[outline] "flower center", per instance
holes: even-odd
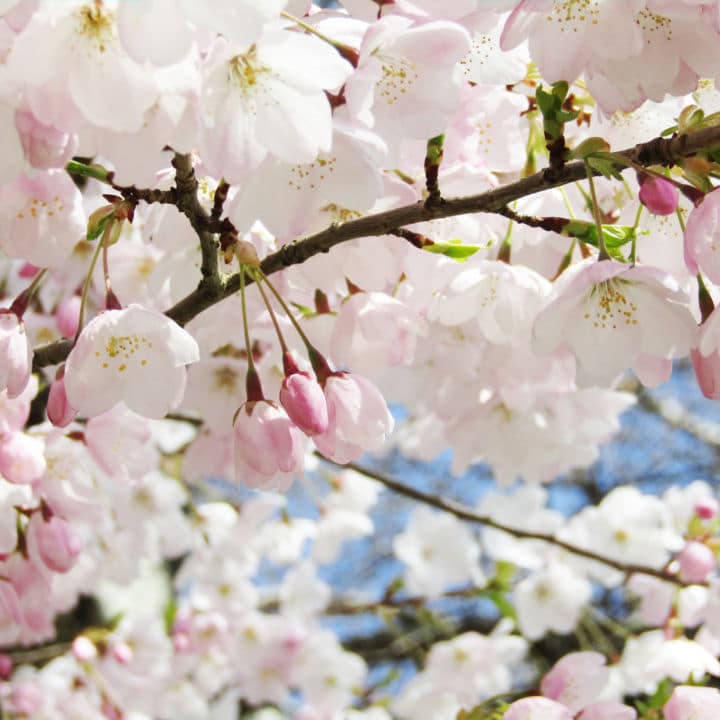
[[[377,85],[379,96],[389,105],[396,103],[411,87],[419,77],[415,65],[406,59],[402,58],[384,56],[378,57],[382,63],[382,77],[378,80]]]
[[[84,6],[78,10],[77,14],[78,20],[77,30],[78,34],[88,39],[101,54],[105,52],[109,43],[113,40],[114,20],[114,15],[112,11],[105,7],[100,3],[97,2],[93,4]]]
[[[583,317],[593,323],[594,328],[611,329],[615,330],[619,327],[624,326],[638,325],[638,321],[636,317],[637,307],[636,303],[624,293],[622,286],[628,283],[621,281],[605,281],[594,286],[589,296],[594,302],[594,308],[589,308]]]

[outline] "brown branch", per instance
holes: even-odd
[[[198,196],[198,183],[190,155],[176,153],[172,161],[173,166],[176,172],[176,204],[179,210],[185,214],[200,239],[202,260],[201,265],[202,280],[198,289],[205,285],[212,289],[220,286],[220,276],[218,265],[217,243],[208,227],[211,218],[200,203]]]
[[[636,574],[645,574],[682,587],[692,585],[703,585],[707,583],[689,583],[663,569],[658,569],[642,565],[627,563],[607,557],[599,553],[580,547],[549,534],[512,527],[495,520],[490,516],[479,513],[460,503],[427,493],[399,482],[383,474],[354,463],[342,465],[323,458],[327,462],[340,468],[351,469],[377,481],[395,493],[447,512],[461,519],[480,524],[510,534],[517,538],[542,541],[564,550],[574,555],[611,567],[627,575]]]
[[[481,194],[448,199],[441,204],[428,207],[422,202],[367,216],[341,224],[334,224],[320,232],[285,245],[262,261],[261,269],[267,275],[304,262],[315,255],[327,252],[338,244],[358,238],[393,233],[404,226],[420,222],[479,212],[499,213],[515,200],[585,178],[585,165],[581,160],[566,164],[559,170],[546,169],[531,176]],[[207,228],[212,226],[212,221],[189,189],[197,184],[188,155],[176,155],[173,163],[177,170],[178,195],[185,194],[186,199],[179,206],[188,217],[201,238],[204,275],[199,287],[165,313],[181,326],[206,309],[239,291],[241,278],[237,273],[227,278],[218,278],[211,269],[217,265],[216,245]],[[720,145],[720,125],[667,139],[660,137],[616,153],[640,165],[670,165],[680,159]],[[36,367],[62,362],[69,351],[68,347],[58,348],[47,346],[36,351]],[[215,280],[207,282],[205,272]],[[197,218],[207,218],[202,223]]]

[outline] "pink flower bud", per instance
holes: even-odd
[[[302,475],[304,467],[304,439],[300,430],[290,419],[284,410],[267,401],[246,402],[237,413],[234,423],[234,443],[236,479],[252,488],[288,490],[295,476]]]
[[[48,418],[54,426],[64,428],[77,416],[77,411],[69,405],[65,389],[64,374],[64,365],[58,371],[55,378],[50,387],[47,405],[47,412]]]
[[[689,541],[677,556],[682,577],[689,582],[701,582],[705,581],[707,577],[716,567],[716,562],[714,554],[708,546],[702,543],[695,541]]]
[[[97,657],[97,649],[94,643],[88,638],[86,636],[80,635],[75,638],[72,644],[72,653],[78,661],[85,662]]]
[[[31,374],[32,352],[28,342],[23,322],[15,313],[6,311],[0,311],[0,392],[6,389],[9,398],[14,398],[21,394],[27,385]]]
[[[669,181],[654,175],[644,175],[641,179],[641,185],[639,195],[640,202],[652,213],[658,215],[668,215],[676,211],[679,198],[679,193],[676,187]]]
[[[717,515],[720,510],[720,503],[713,497],[709,496],[698,501],[695,506],[695,512],[698,517],[704,520],[711,520]]]
[[[12,658],[8,655],[4,653],[0,653],[0,680],[5,680],[9,679],[12,673],[13,667],[13,663]]]
[[[133,650],[126,642],[118,642],[113,644],[110,652],[113,658],[121,665],[127,665],[133,660]]]
[[[325,456],[341,464],[356,460],[366,451],[376,451],[381,449],[388,435],[392,431],[394,422],[383,397],[375,385],[361,375],[340,372],[331,374],[325,381],[324,392],[328,407],[329,424],[327,430],[313,438],[318,450]]]
[[[34,513],[29,522],[27,532],[28,549],[33,560],[38,559],[51,571],[59,573],[65,573],[73,567],[82,548],[82,543],[70,524],[61,517],[54,515],[48,519],[44,519],[41,513]]]
[[[55,312],[55,319],[56,325],[59,331],[64,337],[73,338],[77,332],[78,326],[81,303],[81,298],[75,294],[62,299]]]
[[[31,279],[35,277],[40,270],[40,268],[36,266],[29,262],[25,262],[19,271],[18,276],[24,279]]]
[[[306,372],[296,372],[285,377],[280,392],[280,402],[290,418],[307,436],[313,436],[326,431],[328,426],[328,414],[327,403],[322,389],[316,379]]]

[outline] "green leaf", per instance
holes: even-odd
[[[167,635],[171,635],[175,618],[178,610],[178,606],[174,597],[171,594],[163,610],[163,617],[165,630]]]
[[[583,159],[592,155],[603,152],[607,152],[610,150],[610,146],[604,138],[598,137],[592,137],[585,140],[572,151],[572,158]]]
[[[463,244],[459,241],[451,241],[443,243],[434,243],[423,247],[423,250],[437,254],[441,254],[459,261],[463,261],[475,254],[479,250],[484,248],[479,245]]]
[[[494,581],[501,587],[507,589],[509,588],[512,580],[515,576],[517,572],[517,566],[510,562],[501,560],[496,562],[495,569],[495,574]]]
[[[445,136],[442,134],[428,140],[426,154],[426,162],[432,165],[438,165],[442,159],[444,142]]]
[[[568,236],[577,238],[582,241],[591,245],[598,246],[598,232],[597,227],[594,223],[586,221],[573,219],[568,222],[562,229],[562,234]],[[603,233],[605,244],[608,249],[613,248],[618,248],[632,241],[636,236],[636,230],[633,226],[619,225],[603,225]]]
[[[575,111],[570,111],[560,110],[555,113],[555,119],[560,123],[564,123],[569,122],[576,119],[579,113]]]
[[[613,178],[618,180],[622,180],[622,176],[617,168],[618,159],[614,156],[604,157],[602,153],[586,157],[586,161],[592,169],[598,172],[608,179]]]
[[[561,106],[561,102],[558,102],[557,98],[551,94],[546,92],[541,86],[537,88],[535,97],[538,106],[543,116],[554,114],[555,110]]]
[[[567,96],[569,89],[569,85],[567,81],[558,81],[552,84],[552,93],[559,101],[561,105]]]
[[[511,619],[516,622],[517,620],[517,614],[514,606],[508,599],[506,593],[496,590],[491,590],[483,593],[497,608],[501,615]]]
[[[114,217],[112,215],[108,215],[95,223],[89,224],[86,236],[86,241],[92,242],[101,236],[110,222],[114,221]]]
[[[95,164],[90,165],[72,160],[66,164],[66,171],[71,174],[86,177],[93,178],[105,183],[110,183],[110,171],[99,165]]]
[[[670,680],[666,678],[658,684],[658,686],[654,694],[647,699],[646,704],[647,708],[659,708],[665,705],[670,698],[674,689],[674,683]]]
[[[107,630],[112,632],[116,630],[119,626],[124,616],[124,612],[121,611],[112,616],[106,623]]]

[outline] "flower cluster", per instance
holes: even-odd
[[[621,425],[620,414],[671,378],[678,361],[690,358],[702,394],[720,400],[720,0],[212,0],[0,0],[0,717],[100,720],[229,720],[245,710],[278,720],[354,720],[500,718],[507,720],[704,720],[718,715],[719,691],[699,684],[720,676],[720,512],[714,488],[699,481],[655,496],[617,483],[564,517],[543,484],[589,467]],[[362,467],[361,457],[390,450],[427,462],[450,450],[452,475],[485,462],[500,487],[485,487],[474,508],[447,499],[472,489],[443,486],[441,496]],[[368,475],[423,506],[388,502],[382,537],[373,511],[381,488]]]

